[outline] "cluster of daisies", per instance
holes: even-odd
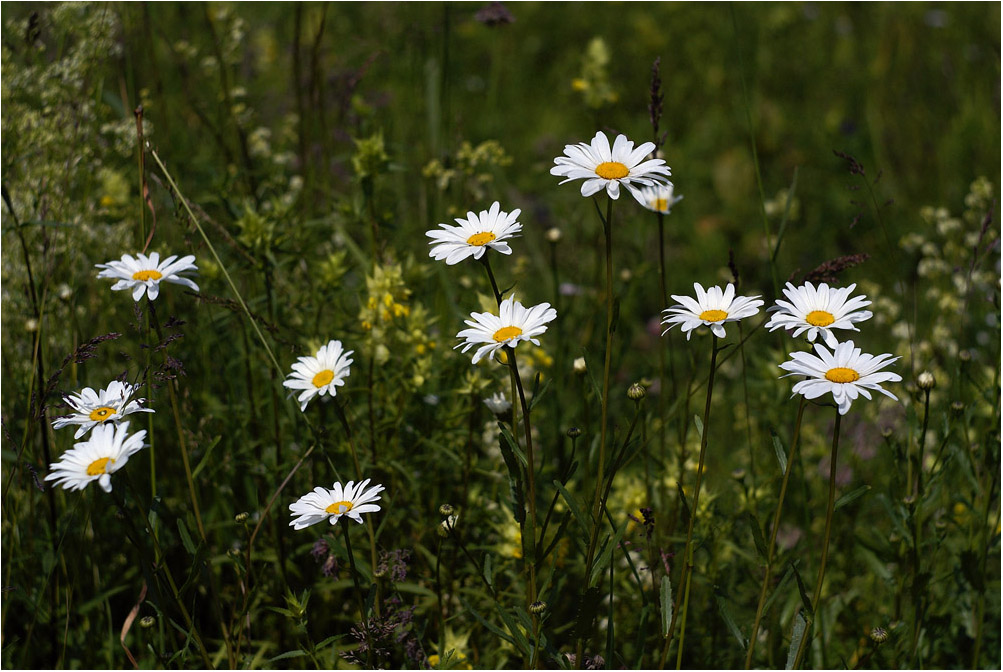
[[[51,465],[45,479],[70,490],[81,490],[94,481],[106,492],[112,491],[111,474],[124,467],[130,457],[145,446],[146,429],[129,434],[129,422],[125,417],[140,412],[153,413],[153,409],[143,407],[145,399],[136,397],[140,386],[116,380],[96,391],[88,387],[64,397],[64,402],[73,410],[71,414],[56,418],[53,422],[54,430],[76,425],[74,439],[80,439],[90,433],[88,440],[76,443]],[[97,265],[101,270],[97,278],[116,280],[111,288],[116,291],[129,290],[137,303],[146,295],[151,302],[158,297],[161,282],[180,284],[198,292],[198,285],[182,274],[198,270],[193,256],[178,257],[174,255],[161,260],[159,254],[155,252],[148,256],[141,253],[134,256],[126,254],[120,259]]]
[[[789,360],[778,365],[788,373],[783,376],[804,376],[793,387],[793,393],[812,400],[831,393],[840,414],[845,415],[849,411],[852,401],[861,396],[870,399],[869,389],[896,399],[895,395],[881,387],[881,383],[901,381],[899,374],[881,370],[899,358],[888,354],[872,355],[864,353],[850,340],[839,342],[835,330],[860,331],[854,325],[870,318],[873,313],[863,308],[872,303],[863,296],[851,296],[857,285],[853,284],[845,288],[831,288],[824,282],[817,286],[807,282],[799,288],[788,282],[783,292],[786,299],[778,299],[770,310],[773,314],[766,325],[770,331],[781,329],[791,332],[794,337],[805,336],[814,346],[814,352],[793,352]],[[730,284],[723,290],[717,286],[706,289],[694,283],[695,297],[672,295],[677,305],[665,310],[663,322],[667,331],[678,324],[689,340],[693,330],[703,326],[709,327],[714,337],[725,338],[725,323],[734,322],[756,315],[765,302],[758,297],[736,296],[734,285]]]

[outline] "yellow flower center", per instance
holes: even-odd
[[[669,207],[668,200],[664,198],[654,198],[650,204],[652,209],[658,211],[666,211]]]
[[[861,377],[855,370],[843,367],[836,367],[827,371],[825,375],[826,379],[832,382],[842,384],[855,382]]]
[[[116,410],[114,408],[105,406],[96,409],[90,412],[89,416],[90,420],[97,422],[102,422],[116,414]]]
[[[504,327],[498,330],[494,333],[493,338],[495,341],[500,343],[516,337],[523,333],[522,329],[516,326],[507,326],[509,327]]]
[[[699,315],[699,319],[710,322],[719,322],[725,320],[729,314],[721,310],[713,309],[704,311]]]
[[[352,510],[353,506],[352,502],[348,501],[340,501],[331,504],[324,510],[328,513],[335,514],[342,514]]]
[[[813,326],[820,327],[825,327],[831,324],[835,321],[835,317],[830,312],[819,310],[814,310],[807,314],[805,318],[807,322]]]
[[[595,167],[595,171],[598,176],[608,180],[624,178],[629,175],[629,169],[623,163],[615,162],[604,162]]]
[[[109,457],[105,457],[94,461],[87,467],[86,472],[88,476],[98,476],[107,473],[107,465],[110,463],[115,463],[113,459]]]
[[[134,280],[143,281],[148,281],[152,280],[156,281],[162,279],[162,274],[156,270],[145,270],[134,273],[132,277]]]
[[[312,382],[316,388],[320,388],[330,383],[334,377],[334,371],[327,369],[318,373],[313,377]]]
[[[478,246],[483,246],[495,240],[497,236],[492,232],[480,232],[469,237],[466,242],[471,245]]]

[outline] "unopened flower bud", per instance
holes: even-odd
[[[882,434],[883,438],[888,439],[889,437],[890,439],[893,434],[893,429],[890,427],[886,427],[882,429]]]
[[[959,359],[964,363],[970,362],[972,358],[970,350],[962,350],[959,354]]]
[[[572,427],[567,430],[567,436],[572,439],[576,439],[581,436],[582,432],[580,428],[576,427]]]
[[[928,371],[922,371],[917,378],[917,384],[920,390],[929,391],[936,387],[936,380],[933,374]]]
[[[957,415],[961,415],[964,411],[965,407],[964,403],[960,401],[955,401],[951,404],[950,408],[952,412]]]
[[[547,609],[547,604],[543,601],[535,601],[529,605],[528,609],[531,614],[538,615],[543,613]]]
[[[439,506],[439,512],[442,516],[447,517],[454,514],[455,510],[453,506],[447,503],[445,503]]]
[[[642,400],[646,395],[646,391],[644,387],[638,383],[634,383],[628,387],[627,394],[628,398],[636,402]]]
[[[155,625],[155,618],[152,616],[143,616],[139,621],[139,625],[143,628],[147,629]]]
[[[633,276],[631,269],[625,268],[620,271],[620,280],[626,283],[631,281]]]
[[[562,236],[561,230],[557,227],[553,227],[548,229],[546,233],[546,238],[548,242],[555,244],[561,240]]]
[[[236,514],[234,518],[234,522],[239,525],[244,523],[248,520],[249,516],[249,512],[242,512],[237,514]]]
[[[586,362],[584,357],[577,357],[573,362],[573,371],[577,374],[584,374],[587,370]]]
[[[887,631],[883,628],[879,627],[874,627],[870,633],[870,637],[875,643],[880,644],[886,641],[888,637]]]
[[[746,474],[745,470],[741,468],[735,468],[731,473],[731,477],[737,481],[743,480]]]

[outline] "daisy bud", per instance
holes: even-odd
[[[638,402],[646,396],[646,391],[644,387],[638,383],[634,383],[627,389],[627,394],[628,398],[636,402]]]
[[[972,357],[970,350],[962,350],[959,354],[959,359],[964,363],[970,362]]]
[[[879,627],[874,627],[870,633],[870,637],[875,643],[880,644],[886,641],[888,637],[887,631],[883,628]]]
[[[627,283],[631,281],[632,277],[632,272],[629,268],[625,268],[620,270],[620,278],[622,282]]]
[[[145,616],[140,619],[139,624],[142,628],[147,629],[155,625],[155,618],[152,616]]]
[[[582,430],[577,427],[572,427],[567,430],[567,436],[573,440],[578,438],[582,434]]]
[[[893,434],[893,429],[890,427],[885,427],[882,431],[882,436],[886,439],[890,438]]]
[[[959,416],[963,413],[965,406],[963,402],[959,401],[954,401],[951,405],[951,409],[952,413]]]
[[[528,609],[531,614],[538,615],[543,613],[547,609],[547,604],[543,601],[535,601],[529,605]]]
[[[439,508],[439,512],[442,516],[447,517],[454,514],[455,510],[453,506],[447,503],[443,503]]]
[[[584,357],[579,357],[574,360],[573,365],[573,371],[577,374],[583,374],[587,371],[586,362]]]
[[[248,520],[249,516],[249,512],[242,512],[237,514],[236,514],[234,518],[234,522],[239,525],[244,524]]]
[[[936,387],[936,380],[932,373],[928,371],[921,372],[917,378],[917,384],[920,390],[929,391]]]
[[[445,525],[445,520],[437,526],[437,534],[442,538],[448,538],[449,534],[449,530]]]
[[[741,468],[736,468],[731,473],[731,477],[737,481],[742,481],[746,475],[746,471]]]
[[[557,243],[561,240],[562,236],[562,231],[557,227],[553,227],[548,229],[546,233],[546,237],[547,241],[553,244]]]

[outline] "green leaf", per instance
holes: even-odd
[[[864,485],[844,495],[837,499],[834,505],[834,510],[837,510],[861,497],[871,489],[871,485]]]
[[[558,481],[554,479],[553,483],[567,503],[572,513],[580,525],[584,533],[588,535],[590,532],[589,518],[584,513],[578,500]]]
[[[591,582],[595,582],[601,572],[607,564],[611,562],[614,552],[620,545],[623,535],[630,520],[629,518],[625,518],[621,525],[617,530],[615,535],[607,546],[604,552],[597,559],[593,570]]]
[[[198,465],[195,468],[192,473],[192,479],[195,479],[201,471],[207,464],[213,449],[221,442],[222,435],[215,437],[206,449],[204,454]]]
[[[786,473],[787,467],[787,459],[780,437],[775,432],[771,431],[771,434],[776,455],[782,473]]]
[[[543,399],[548,389],[552,382],[552,379],[549,379],[539,386],[539,372],[536,378],[537,383],[534,387],[533,396],[528,405],[530,410],[534,409],[539,402]]]
[[[660,590],[660,597],[662,624],[662,633],[663,637],[668,637],[669,629],[671,623],[673,606],[672,601],[672,596],[671,581],[669,575],[664,575],[661,581]]]
[[[523,491],[522,469],[515,454],[512,449],[512,444],[514,440],[501,423],[497,423],[503,430],[502,434],[503,438],[500,445],[503,458],[508,469],[511,499],[511,506],[515,520],[521,524],[525,521],[526,512]]]
[[[745,516],[752,531],[755,545],[760,556],[764,562],[768,562],[768,555],[766,543],[758,520],[752,512],[746,512]]]
[[[689,525],[690,511],[681,483],[677,480],[677,491],[680,499],[681,507],[681,512],[682,518],[681,522],[683,526]]]
[[[517,642],[508,634],[503,631],[494,624],[489,622],[468,604],[464,598],[460,596],[460,600],[467,612],[468,612],[487,629],[494,634],[500,637],[514,646],[518,647]],[[527,652],[523,651],[524,655]]]
[[[483,573],[487,585],[494,589],[493,578],[493,556],[490,552],[486,552],[484,556]]]
[[[725,596],[720,590],[715,589],[715,599],[722,617],[727,627],[731,633],[739,643],[743,651],[747,649],[748,643],[737,626],[729,610]]]
[[[788,567],[786,571],[778,583],[776,587],[767,599],[764,605],[763,612],[764,615],[769,612],[770,607],[777,598],[783,594],[787,585],[793,577],[793,572],[791,567]]]
[[[792,632],[791,642],[785,667],[788,670],[793,669],[794,663],[803,638],[806,632],[807,622],[802,612],[799,610],[796,614]]]
[[[196,555],[197,548],[193,542],[183,518],[179,517],[177,520],[177,524],[183,545],[190,555]]]
[[[698,433],[698,438],[699,436],[702,440],[704,428],[702,419],[698,415],[694,415],[694,424]]]
[[[293,650],[291,651],[287,651],[272,658],[267,662],[272,663],[281,660],[298,657],[307,655],[304,650]]]
[[[794,573],[803,607],[809,615],[813,615],[813,610],[811,602],[807,594],[803,580],[795,564],[791,562],[790,566]]]

